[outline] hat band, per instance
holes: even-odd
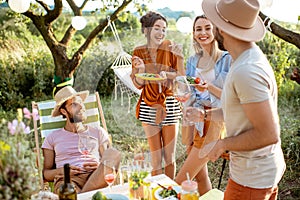
[[[218,15],[226,22],[238,27],[244,29],[248,29],[232,22],[222,15],[217,6],[219,4],[216,4],[215,8]]]

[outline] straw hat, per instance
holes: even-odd
[[[220,29],[235,38],[245,41],[252,42],[256,42],[261,40],[264,36],[266,31],[263,23],[260,17],[258,16],[259,12],[259,4],[258,0],[203,0],[202,5],[203,10],[208,19]]]
[[[89,91],[76,92],[71,86],[65,86],[65,87],[58,91],[55,96],[54,99],[55,97],[56,104],[52,112],[52,117],[55,117],[61,115],[60,111],[59,110],[62,104],[66,101],[70,99],[71,99],[76,96],[80,96],[82,99],[82,101],[86,101],[85,100],[89,94]]]

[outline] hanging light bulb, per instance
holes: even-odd
[[[31,0],[9,0],[8,3],[9,7],[14,11],[18,13],[23,13],[27,11],[29,9]]]
[[[71,23],[73,27],[77,30],[81,30],[84,29],[87,23],[86,19],[82,16],[76,16],[72,18],[72,23]]]
[[[176,25],[176,27],[180,32],[184,33],[188,33],[192,31],[192,25],[193,23],[190,17],[181,17],[177,20]]]
[[[273,3],[273,0],[259,0],[260,6],[260,10],[264,10],[271,7]]]

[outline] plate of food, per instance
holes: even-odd
[[[156,188],[154,192],[154,197],[158,200],[176,200],[180,199],[181,187],[176,185],[171,185],[173,186],[163,186],[166,188],[158,187]]]
[[[144,80],[155,80],[153,81],[165,80],[166,78],[167,77],[163,77],[159,74],[149,73],[139,73],[135,74],[135,76]]]
[[[187,82],[191,85],[196,85],[203,84],[203,82],[200,77],[195,77],[187,76],[186,78]]]

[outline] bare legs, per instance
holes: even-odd
[[[165,169],[165,174],[171,178],[172,180],[175,178],[176,166],[175,154],[176,146],[177,139],[178,125],[171,125],[169,126],[164,126],[162,130],[162,138],[164,149]]]
[[[186,173],[189,173],[190,178],[193,179],[195,176],[197,183],[198,181],[198,188],[201,196],[212,188],[209,177],[208,176],[207,165],[208,159],[206,158],[199,158],[199,153],[201,149],[200,149],[193,147],[182,167],[178,173],[175,179],[175,181],[179,184],[180,184],[185,180],[187,179]]]
[[[162,153],[161,134],[160,127],[156,126],[152,126],[148,124],[142,123],[144,130],[147,137],[148,142],[150,150],[151,158],[151,164],[153,169],[152,171],[152,175],[157,175],[162,173]]]
[[[208,175],[208,170],[207,165],[206,163],[203,167],[198,173],[195,178],[198,184],[198,190],[200,194],[201,195],[205,194],[207,192],[212,189],[212,187],[210,179]]]
[[[202,195],[209,191],[212,187],[208,174],[207,166],[207,162],[208,162],[207,158],[199,158],[199,154],[202,150],[201,147],[209,142],[217,140],[220,136],[220,134],[223,130],[224,126],[223,122],[205,121],[204,132],[207,135],[203,138],[199,138],[201,137],[197,134],[199,133],[195,133],[194,142],[194,146],[188,154],[188,156],[179,172],[174,180],[180,185],[182,181],[186,180],[186,173],[189,173],[191,179],[195,178],[198,183],[198,188],[200,195]]]
[[[174,179],[176,166],[175,163],[175,153],[176,143],[177,139],[178,125],[163,126],[162,127],[158,126],[154,126],[147,124],[143,123],[143,127],[148,140],[150,150],[151,158],[151,163],[153,168],[152,175],[156,175],[161,174],[163,173],[162,166],[162,161],[164,157],[165,165],[165,174],[171,178],[172,179]]]

